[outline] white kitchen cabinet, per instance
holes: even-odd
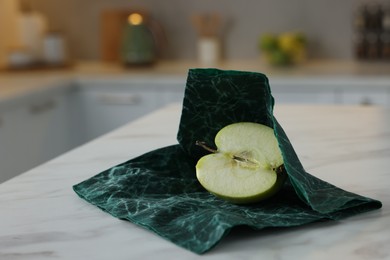
[[[276,104],[334,104],[338,102],[337,94],[331,91],[282,91],[284,92],[272,91],[273,95],[275,99]]]
[[[386,78],[373,78],[345,77],[321,78],[317,77],[309,78],[292,78],[286,79],[275,79],[270,81],[272,93],[275,98],[277,104],[281,104],[285,103],[292,104],[325,104],[348,105],[377,105],[390,106],[390,81]]]
[[[270,80],[271,89],[273,97],[274,96],[276,104],[336,104],[341,102],[337,87],[338,86],[326,84],[326,82],[307,79],[296,78],[288,79],[279,79]]]
[[[32,160],[31,163],[36,162],[38,163],[58,155],[73,147],[72,133],[70,127],[70,113],[68,100],[69,96],[64,93],[58,93],[52,94],[43,95],[31,102],[24,108],[22,117],[23,121],[21,123],[28,131],[28,135],[22,135],[26,138],[25,143],[30,143],[29,147],[25,151],[26,155]]]
[[[0,168],[0,183],[6,180],[25,170],[21,165],[23,163],[18,163],[16,154],[15,152],[17,149],[13,144],[17,135],[19,135],[18,131],[21,130],[14,127],[18,126],[18,119],[20,112],[19,110],[5,111],[3,108],[0,112]]]
[[[342,100],[343,104],[373,105],[377,105],[390,106],[390,80],[386,79],[377,78],[373,80],[371,79],[358,79],[352,82],[347,82],[340,86],[340,92],[342,95]]]
[[[343,100],[343,104],[349,104],[368,105],[380,105],[387,106],[390,104],[389,93],[385,91],[350,91],[346,92],[343,92],[342,98]]]
[[[91,80],[84,80],[79,82],[79,95],[81,107],[81,115],[85,129],[86,139],[90,140],[110,131],[116,128],[140,117],[169,103],[181,101],[184,94],[184,86],[181,80],[140,79],[135,78],[125,79],[117,79]]]
[[[74,81],[58,82],[59,86],[52,87],[48,90],[30,94],[24,98],[6,104],[2,103],[0,107],[0,182],[4,181],[90,140],[110,131],[158,108],[173,102],[181,102],[184,94],[183,80],[137,79],[127,79],[123,80],[116,78],[115,79]]]
[[[2,123],[0,129],[0,182],[4,181],[61,154],[74,147],[77,140],[73,136],[70,125],[69,93],[72,89],[58,87],[54,92],[49,91],[42,93],[35,94],[27,99],[18,100],[8,105],[1,108],[0,115]]]
[[[83,123],[85,127],[85,134],[88,140],[95,138],[116,128],[141,116],[142,115],[152,111],[156,106],[158,99],[158,93],[151,91],[141,92],[137,91],[123,92],[116,90],[84,90],[80,92],[82,102],[82,112]]]

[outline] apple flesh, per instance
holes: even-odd
[[[248,122],[242,122],[229,125],[221,129],[217,134],[215,138],[215,143],[218,149],[213,151],[204,144],[198,141],[199,145],[213,153],[202,157],[196,164],[196,172],[197,178],[202,186],[207,190],[218,197],[239,204],[254,203],[270,197],[280,190],[286,177],[286,175],[283,164],[283,158],[276,138],[273,129],[267,126],[261,124]]]

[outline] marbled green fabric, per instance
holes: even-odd
[[[204,141],[208,144],[213,145],[215,136],[220,129],[229,124],[237,122],[255,122],[264,124],[272,127],[272,112],[274,101],[270,91],[267,78],[263,74],[257,73],[234,71],[224,71],[213,69],[195,69],[189,71],[183,104],[182,114],[177,137],[180,144],[187,153],[197,160],[201,156],[207,153],[205,150],[195,144],[195,140]]]
[[[342,190],[307,173],[301,164],[285,133],[273,115],[274,102],[266,76],[259,73],[232,71],[224,71],[213,69],[195,69],[189,71],[178,135],[178,144],[152,151],[111,168],[81,183],[74,186],[74,190],[82,198],[118,218],[128,220],[147,229],[176,244],[199,254],[206,252],[218,243],[232,228],[244,225],[258,230],[268,227],[292,227],[327,219],[335,220],[382,207],[379,201],[364,197]],[[195,175],[195,163],[205,152],[194,144],[197,139],[212,144],[216,133],[227,124],[241,121],[250,121],[266,124],[274,128],[284,158],[288,179],[280,192],[272,198],[253,205],[235,205],[217,198],[209,193],[200,186]]]

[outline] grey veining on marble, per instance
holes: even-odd
[[[138,120],[0,185],[0,259],[153,259],[157,256],[161,259],[293,259],[390,259],[390,170],[388,166],[390,155],[390,111],[377,107],[321,106],[275,106],[275,115],[287,133],[302,163],[311,174],[347,190],[383,201],[383,209],[348,218],[337,222],[316,223],[297,228],[270,230],[259,233],[244,229],[234,230],[212,252],[199,256],[178,247],[145,230],[130,223],[116,219],[78,198],[71,189],[73,185],[99,172],[145,152],[174,143],[180,115],[180,105],[172,105]]]

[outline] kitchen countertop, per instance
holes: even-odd
[[[36,91],[46,90],[54,87],[58,87],[58,82],[89,80],[149,80],[164,81],[175,80],[184,82],[189,68],[204,67],[210,67],[198,63],[194,61],[162,61],[151,67],[135,67],[127,68],[115,63],[105,63],[97,61],[80,61],[67,68],[62,69],[7,71],[0,71],[0,102],[3,101],[27,95]],[[358,62],[351,60],[311,60],[299,66],[276,68],[263,63],[260,59],[246,60],[225,61],[209,66],[229,70],[239,70],[261,72],[266,74],[271,79],[271,84],[276,81],[285,82],[298,82],[298,84],[303,80],[311,84],[317,82],[332,81],[341,82],[348,81],[359,82],[366,81],[371,84],[374,81],[382,84],[390,82],[390,62]]]
[[[159,61],[155,66],[143,68],[124,67],[114,63],[90,62],[82,62],[75,65],[75,70],[83,74],[97,75],[100,74],[134,74],[134,73],[146,75],[152,73],[154,74],[185,75],[189,68],[202,67],[214,67],[229,70],[239,70],[261,72],[271,76],[280,77],[310,77],[333,76],[373,76],[377,77],[386,76],[390,76],[390,62],[364,62],[352,60],[331,60],[325,59],[315,60],[313,59],[296,66],[278,67],[271,66],[265,63],[260,59],[254,59],[252,60],[226,60],[218,63],[207,65],[194,61],[189,60],[171,61]]]
[[[293,228],[258,231],[234,231],[225,238],[210,252],[200,256],[179,247],[146,230],[126,221],[119,220],[80,199],[72,190],[72,186],[108,168],[151,150],[176,143],[175,137],[179,123],[181,104],[173,104],[126,125],[27,172],[0,185],[0,259],[157,259],[256,259],[328,259],[332,257],[338,259],[390,259],[390,225],[390,171],[388,165],[390,157],[390,111],[380,107],[344,106],[330,106],[276,105],[275,114],[291,141],[306,170],[312,174],[341,188],[382,201],[382,209],[337,221],[329,221]]]

